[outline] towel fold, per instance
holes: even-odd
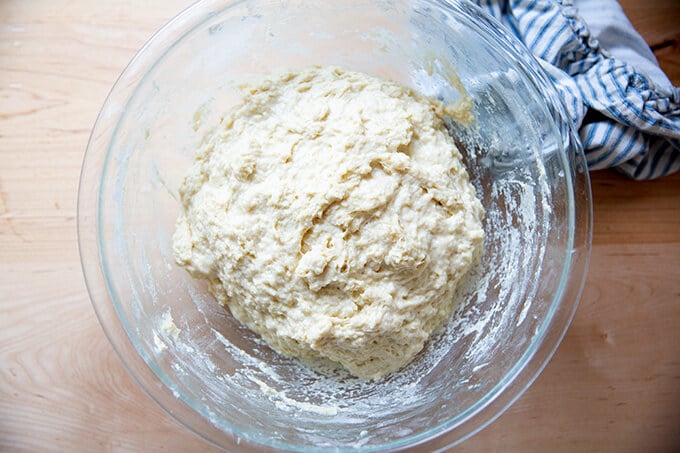
[[[680,89],[673,86],[660,68],[652,52],[630,23],[616,0],[578,0],[574,3],[569,0],[473,0],[478,6],[497,19],[529,48],[556,84],[573,122],[578,128],[590,169],[614,168],[635,179],[651,179],[680,171]]]

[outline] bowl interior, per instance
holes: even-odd
[[[558,329],[557,342],[577,301],[564,291],[569,284],[577,220],[574,195],[575,157],[581,152],[561,117],[559,101],[531,58],[475,9],[462,3],[415,1],[370,1],[282,2],[252,0],[248,2],[205,1],[185,11],[155,37],[126,70],[103,109],[88,150],[82,177],[93,185],[81,188],[80,222],[95,229],[96,255],[83,266],[99,266],[105,288],[96,288],[95,276],[87,279],[101,321],[126,364],[153,396],[158,378],[175,398],[159,397],[163,406],[188,426],[223,447],[260,444],[283,448],[394,448],[429,441],[449,432],[448,444],[473,431],[460,428],[512,386],[550,333]],[[451,321],[406,369],[375,382],[356,379],[321,363],[309,367],[292,358],[277,355],[215,302],[204,283],[194,280],[172,260],[172,236],[178,211],[177,190],[203,135],[238,98],[238,84],[252,77],[312,65],[336,65],[393,80],[451,104],[466,95],[473,99],[476,122],[471,128],[450,126],[462,148],[472,180],[486,209],[484,258],[460,290],[464,302]],[[151,371],[137,371],[140,358]]]

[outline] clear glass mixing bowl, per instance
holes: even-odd
[[[553,85],[527,50],[475,7],[463,1],[398,0],[350,1],[208,1],[189,7],[157,33],[134,58],[111,91],[93,130],[82,169],[78,213],[79,243],[87,285],[100,322],[128,370],[151,397],[180,422],[214,444],[230,450],[259,451],[263,448],[301,450],[395,450],[418,445],[430,451],[452,445],[479,431],[519,397],[550,359],[572,318],[583,285],[590,247],[591,209],[589,180],[581,147]],[[277,355],[217,304],[202,282],[194,280],[172,261],[171,240],[178,211],[177,189],[203,133],[237,100],[239,82],[280,69],[331,64],[394,80],[449,103],[469,94],[474,101],[476,121],[472,128],[451,127],[464,152],[471,177],[486,208],[484,260],[460,290],[465,301],[450,322],[406,369],[375,382],[354,379],[337,371],[307,368],[294,359]]]

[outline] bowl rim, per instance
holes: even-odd
[[[77,229],[80,258],[86,285],[96,314],[109,341],[127,371],[149,397],[183,426],[203,439],[220,448],[228,448],[216,439],[228,440],[230,447],[256,447],[261,445],[274,448],[295,450],[301,447],[240,432],[225,422],[215,424],[200,406],[174,390],[172,384],[135,343],[119,311],[114,290],[107,276],[105,253],[100,233],[102,188],[101,179],[111,155],[111,138],[115,137],[126,108],[119,105],[112,111],[111,105],[123,95],[129,105],[145,76],[179,43],[208,20],[235,6],[249,1],[202,0],[186,8],[157,31],[136,54],[114,84],[98,116],[90,136],[81,169],[78,197]],[[540,324],[539,331],[520,359],[486,395],[456,417],[420,433],[379,446],[367,447],[365,451],[387,448],[397,450],[417,446],[435,448],[447,448],[460,443],[477,433],[503,414],[529,387],[545,367],[561,342],[574,315],[585,283],[592,240],[592,206],[590,182],[585,159],[578,137],[568,126],[564,131],[575,148],[575,153],[561,152],[569,191],[569,235],[567,251],[558,289],[546,317]],[[461,13],[480,16],[482,31],[496,36],[504,50],[523,56],[519,66],[531,82],[541,83],[541,92],[550,99],[563,118],[567,118],[564,105],[551,82],[531,53],[480,8],[460,0],[420,0]],[[190,412],[200,414],[204,423],[188,421]],[[150,384],[160,380],[163,386]],[[224,5],[217,9],[211,5]],[[174,407],[178,401],[182,407]]]

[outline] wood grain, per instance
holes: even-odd
[[[636,0],[619,0],[619,3],[627,15],[630,21],[649,45],[653,48],[673,40],[680,38],[680,2],[673,0],[650,0],[646,1]]]
[[[76,242],[76,194],[81,160],[98,110],[119,73],[152,32],[189,3],[184,0],[157,0],[140,3],[124,0],[101,2],[84,1],[0,1],[0,304],[0,451],[216,451],[172,420],[144,395],[117,359],[94,315],[82,278]],[[592,261],[584,295],[571,328],[551,363],[524,396],[489,427],[462,445],[458,451],[680,451],[680,198],[680,175],[642,183],[628,180],[609,170],[592,174],[595,219]],[[678,2],[674,0],[622,0],[622,5],[647,41],[655,45],[678,38]],[[680,85],[680,54],[677,43],[657,48],[657,57],[676,85]]]
[[[620,0],[619,2],[631,22],[641,35],[654,51],[660,66],[666,73],[675,86],[680,86],[680,1],[676,0]]]

